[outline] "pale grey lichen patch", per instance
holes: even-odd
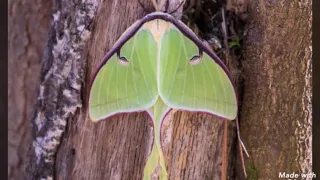
[[[89,27],[92,22],[100,1],[96,0],[68,1],[58,1],[54,10],[51,26],[51,32],[49,41],[43,58],[43,62],[41,76],[40,88],[37,100],[36,110],[33,119],[34,126],[33,133],[33,148],[35,164],[31,165],[32,176],[38,179],[53,179],[55,155],[66,127],[68,119],[72,117],[78,109],[82,107],[81,96],[81,87],[84,80],[84,68],[86,64],[86,57],[83,53],[86,47],[87,42],[90,40],[91,34]],[[31,164],[34,162],[31,159]]]
[[[91,32],[87,30],[83,30],[81,34],[81,38],[84,39],[89,39],[90,36],[91,38]]]
[[[67,98],[72,97],[71,95],[71,91],[67,89],[66,89],[64,90],[63,91],[63,95],[67,97]]]
[[[84,25],[79,25],[81,26],[77,27],[78,32],[79,31],[83,31],[85,27]]]
[[[38,112],[36,117],[34,119],[35,123],[37,127],[37,130],[40,131],[43,126],[45,121],[44,120],[43,113],[42,112]]]
[[[55,12],[57,13],[53,13],[53,21],[58,21],[60,17],[60,11]]]
[[[33,147],[34,147],[37,159],[37,163],[39,163],[42,157],[49,157],[44,159],[45,162],[53,162],[53,160],[54,160],[52,156],[57,145],[59,145],[59,140],[63,132],[63,129],[49,129],[51,130],[47,131],[45,136],[43,137],[37,137],[35,141],[33,143]]]
[[[42,85],[40,85],[39,89],[39,93],[37,99],[39,100],[43,99],[44,90],[44,86]]]
[[[94,18],[96,11],[96,9],[100,3],[100,1],[94,0],[82,0],[82,2],[87,4],[87,14],[91,19]]]

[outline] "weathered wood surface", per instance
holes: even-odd
[[[98,63],[119,37],[132,23],[146,14],[137,1],[131,0],[122,0],[116,1],[109,0],[101,2],[95,1],[86,2],[64,1],[54,2],[54,12],[49,43],[44,59],[44,63],[42,69],[40,89],[36,111],[33,119],[34,123],[33,135],[34,142],[30,152],[29,179],[40,178],[73,179],[141,179],[145,162],[151,149],[152,137],[151,121],[145,113],[136,113],[128,115],[120,115],[99,123],[92,123],[88,117],[86,99],[88,95],[88,85],[93,71]],[[221,173],[221,164],[223,129],[223,121],[215,119],[211,116],[182,112],[172,112],[165,121],[163,144],[165,149],[170,179],[220,179]],[[228,152],[231,152],[232,144],[235,135],[234,124],[230,123]],[[150,1],[141,1],[147,9],[153,10]],[[233,166],[230,162],[229,170]],[[232,170],[228,176],[232,176]],[[82,14],[78,12],[82,9]]]
[[[242,109],[240,118],[242,123],[241,126],[242,135],[251,156],[246,163],[249,179],[279,179],[279,172],[293,173],[291,172],[304,173],[312,172],[312,160],[311,152],[312,138],[312,123],[311,119],[312,115],[311,99],[312,95],[311,88],[311,56],[312,52],[311,45],[311,23],[312,21],[311,0],[294,1],[290,0],[266,1],[249,0],[249,5],[251,12],[250,17],[251,19],[247,27],[247,33],[244,38],[245,42],[244,59],[243,63],[245,80],[244,87],[244,96]]]
[[[39,83],[39,75],[41,64],[41,59],[45,45],[47,41],[50,24],[50,20],[52,4],[52,1],[26,0],[8,0],[8,7],[8,78],[8,179],[22,180],[24,175],[26,157],[31,140],[30,135],[30,124],[33,111]]]

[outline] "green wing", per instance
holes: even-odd
[[[96,121],[105,119],[115,114],[126,112],[147,111],[150,115],[153,121],[154,127],[154,141],[151,153],[145,166],[143,178],[146,180],[150,179],[155,170],[159,165],[162,169],[160,175],[161,179],[167,179],[167,173],[165,165],[165,161],[160,143],[160,133],[162,121],[165,115],[170,109],[162,100],[159,96],[156,77],[158,52],[158,46],[150,30],[142,28],[120,48],[120,53],[113,54],[103,66],[99,70],[95,78],[91,87],[89,99],[89,113],[91,120]]]
[[[156,63],[157,45],[151,33],[147,30],[141,29],[121,47],[119,55],[123,60],[119,59],[116,52],[103,66],[99,71],[94,80],[90,91],[89,104],[89,112],[90,118],[94,121],[101,120],[118,113],[139,111],[148,109],[157,101],[158,93],[156,79]]]
[[[102,120],[115,114],[126,112],[147,111],[152,118],[154,125],[154,142],[152,150],[144,169],[144,179],[147,180],[151,178],[151,174],[160,166],[162,170],[160,173],[160,179],[167,179],[168,174],[166,170],[165,161],[160,143],[161,127],[162,122],[165,115],[171,108],[192,111],[207,112],[230,120],[235,119],[237,112],[237,102],[234,88],[228,76],[221,66],[214,61],[209,55],[204,52],[199,54],[199,47],[192,41],[185,36],[174,26],[167,28],[162,36],[160,32],[155,33],[154,24],[139,29],[137,33],[124,43],[122,47],[118,47],[119,52],[113,54],[103,66],[99,70],[95,78],[91,87],[89,101],[89,112],[90,118],[94,121]],[[163,27],[155,19],[156,27]]]
[[[218,64],[207,54],[203,52],[202,57],[199,57],[199,47],[192,41],[185,36],[176,28],[171,28],[163,35],[160,49],[160,70],[158,80],[159,93],[164,102],[171,108],[184,110],[205,112],[216,115],[220,117],[232,120],[236,118],[237,114],[237,101],[234,88],[228,76],[219,64]]]
[[[159,178],[160,180],[164,180],[168,179],[168,174],[166,169],[165,160],[161,147],[161,141],[160,143],[161,137],[161,128],[162,122],[165,116],[170,110],[171,108],[166,105],[162,100],[163,99],[159,98],[158,99],[155,105],[149,109],[147,111],[151,118],[152,118],[154,126],[154,141],[153,145],[152,150],[145,165],[144,171],[144,175],[143,179],[146,180],[150,180],[153,174],[157,167],[160,167]]]

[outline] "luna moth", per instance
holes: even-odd
[[[161,169],[160,180],[168,179],[165,160],[161,147],[160,136],[162,122],[168,112],[173,109],[195,112],[209,113],[222,119],[231,120],[236,118],[238,109],[236,93],[229,72],[224,64],[215,53],[196,36],[186,25],[179,21],[169,14],[157,11],[149,14],[136,22],[124,32],[112,48],[105,56],[98,67],[94,75],[90,90],[89,99],[89,115],[92,121],[100,121],[117,114],[144,111],[148,113],[152,120],[154,127],[154,141],[151,152],[145,165],[143,179],[151,179],[151,175],[159,165]],[[163,5],[159,5],[158,10]]]

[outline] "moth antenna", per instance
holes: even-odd
[[[138,2],[144,11],[145,12],[148,14],[152,12],[151,11],[146,9],[142,2],[139,0],[138,1]]]
[[[159,8],[158,11],[162,11],[161,10],[165,4],[165,2],[168,0],[161,0],[158,7]]]
[[[158,5],[156,1],[157,0],[151,0],[155,9],[157,10],[155,11],[160,11],[158,9]]]
[[[174,13],[179,9],[180,9],[180,7],[184,5],[185,1],[186,0],[182,0],[181,2],[177,7],[177,8],[170,12],[169,13],[169,14],[173,14]]]
[[[167,13],[169,6],[169,0],[167,0],[165,5],[165,9],[164,12]]]

